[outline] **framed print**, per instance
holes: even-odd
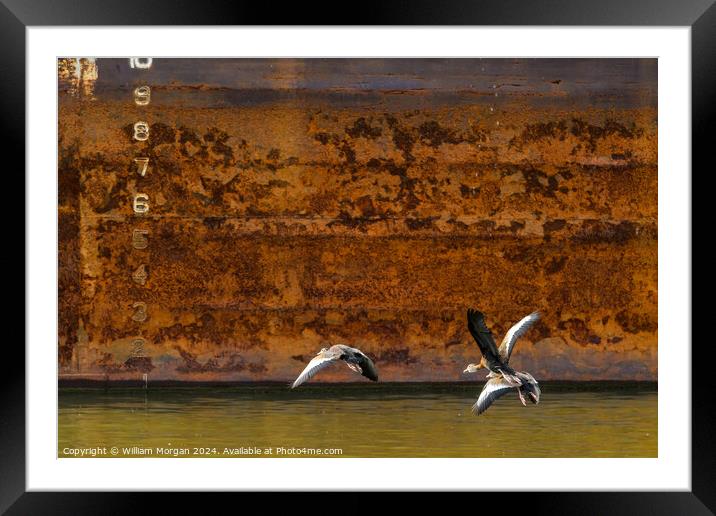
[[[491,6],[383,4],[371,21],[360,13],[352,26],[316,25],[308,7],[288,26],[251,26],[268,21],[262,7],[239,14],[227,6],[111,5],[102,13],[88,3],[45,6],[6,2],[2,9],[7,148],[22,147],[18,130],[25,122],[27,257],[26,350],[12,364],[26,364],[22,375],[8,375],[2,445],[2,509],[11,514],[140,510],[137,491],[482,491],[510,491],[539,513],[710,514],[716,504],[710,486],[714,464],[705,352],[691,340],[691,167],[699,166],[712,116],[715,7],[696,1],[669,8],[622,2],[611,11],[582,1],[552,10],[520,2]]]

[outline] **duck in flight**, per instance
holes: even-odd
[[[541,392],[537,382],[532,375],[526,372],[517,372],[509,366],[509,360],[516,341],[539,319],[539,312],[534,312],[525,317],[508,330],[498,349],[491,333],[484,320],[484,314],[474,309],[468,309],[468,329],[480,349],[482,356],[481,360],[478,364],[470,363],[462,373],[473,373],[482,368],[486,368],[490,371],[487,376],[488,380],[484,386],[477,401],[471,410],[479,415],[489,408],[494,401],[513,389],[517,390],[521,403],[526,406],[526,398],[535,404],[539,403]]]
[[[291,386],[292,389],[299,386],[313,377],[316,373],[330,365],[340,360],[344,361],[349,368],[355,372],[373,381],[378,381],[378,374],[374,364],[370,358],[358,349],[342,344],[338,344],[327,348],[322,348],[312,360],[307,365]]]

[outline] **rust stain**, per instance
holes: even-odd
[[[657,116],[655,105],[616,97],[614,105],[598,107],[570,98],[571,93],[543,93],[540,86],[507,81],[498,105],[489,92],[451,91],[449,101],[429,89],[370,91],[332,88],[315,92],[262,92],[168,81],[147,73],[153,99],[149,106],[134,106],[129,88],[98,76],[102,63],[63,58],[59,62],[59,372],[104,373],[112,379],[133,378],[144,372],[155,378],[194,380],[289,380],[320,347],[342,341],[362,348],[375,359],[384,381],[453,381],[478,352],[465,329],[464,310],[475,304],[487,313],[494,332],[500,335],[525,314],[539,308],[545,318],[521,341],[516,363],[545,379],[656,379],[657,334]],[[138,191],[150,196],[149,214],[134,215],[131,200]],[[141,118],[151,125],[148,142],[133,141],[133,124]],[[147,341],[146,357],[131,357],[131,339],[140,335]],[[133,158],[140,155],[150,157],[147,176],[138,176]],[[147,230],[148,247],[133,247],[133,230]],[[147,303],[147,319],[133,320],[136,301]],[[325,380],[353,380],[340,370],[326,372]],[[133,282],[132,273],[145,264],[145,284]],[[572,82],[565,76],[548,87],[566,88]]]
[[[58,82],[60,90],[65,92],[73,96],[88,99],[93,99],[95,83],[98,78],[98,70],[95,58],[58,58]]]

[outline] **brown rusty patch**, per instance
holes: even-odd
[[[422,219],[414,218],[406,218],[405,222],[408,228],[413,231],[428,229],[434,229],[435,225],[435,221],[440,217],[427,217]]]
[[[184,363],[182,366],[177,367],[177,371],[183,373],[198,373],[235,372],[240,372],[247,368],[254,373],[265,371],[265,366],[258,363],[247,363],[241,355],[235,353],[225,352],[214,356],[203,363],[198,362],[196,355],[178,346],[174,346],[174,350],[178,351]]]
[[[409,348],[401,348],[399,349],[392,349],[384,351],[377,355],[375,361],[379,368],[378,364],[407,366],[419,362],[418,358],[412,356]]]
[[[520,135],[512,138],[508,144],[508,147],[512,147],[521,150],[526,143],[537,142],[546,139],[553,139],[564,140],[568,130],[567,123],[563,120],[557,121],[539,122],[532,124],[526,124]]]
[[[182,84],[156,84],[162,107],[128,108],[125,89],[104,84],[91,104],[60,91],[59,158],[59,361],[63,372],[105,372],[115,379],[130,371],[103,352],[132,335],[142,335],[151,345],[154,378],[286,380],[322,346],[343,342],[371,352],[388,371],[387,380],[455,380],[454,363],[474,360],[475,348],[464,328],[464,308],[477,304],[496,321],[496,334],[535,309],[545,315],[527,338],[549,340],[519,350],[538,378],[654,378],[656,373],[657,286],[657,114],[654,103],[624,103],[619,90],[608,107],[519,88],[493,99],[470,92],[286,92],[280,101],[245,102],[245,91],[237,104],[235,92]],[[130,198],[138,190],[150,195],[150,217],[135,217]],[[132,122],[143,118],[152,123],[148,143],[132,140]],[[130,234],[135,226],[150,230],[148,249],[134,250]],[[131,159],[142,152],[151,162],[147,177],[138,178]],[[131,320],[133,302],[147,302],[149,316],[143,323]],[[145,263],[150,274],[145,285],[134,284],[130,273]],[[607,348],[601,366],[592,353]]]
[[[545,272],[548,274],[554,274],[560,272],[564,267],[567,261],[567,256],[562,256],[558,257],[551,258],[548,262],[545,267]]]
[[[380,126],[374,127],[363,117],[357,118],[351,127],[346,127],[345,132],[352,138],[357,138],[361,137],[367,139],[374,140],[382,135],[382,130]]]
[[[592,344],[597,344],[601,343],[601,338],[591,330],[583,320],[575,318],[572,318],[565,321],[560,321],[559,325],[559,329],[564,330],[564,329],[568,330],[572,339],[576,342],[583,345]]]
[[[590,152],[596,151],[596,141],[612,135],[616,135],[624,139],[632,139],[640,137],[644,134],[644,130],[640,128],[633,122],[627,126],[613,119],[607,119],[602,127],[586,122],[582,119],[574,118],[572,121],[571,133],[582,140],[586,145]]]
[[[642,314],[630,312],[626,310],[622,310],[616,314],[615,319],[622,329],[627,332],[633,334],[641,332],[655,332],[657,329],[657,323],[651,315],[647,314]]]
[[[126,359],[123,365],[126,371],[135,371],[144,373],[148,373],[152,371],[155,367],[152,362],[151,358],[146,356],[134,356]]]
[[[580,231],[571,238],[575,241],[586,243],[610,243],[623,245],[637,236],[637,224],[630,221],[623,221],[616,223],[592,220],[592,221],[583,221]]]
[[[525,185],[527,193],[538,193],[544,196],[553,197],[558,189],[558,180],[553,176],[549,176],[540,170],[533,168],[526,168],[521,171],[525,181]]]

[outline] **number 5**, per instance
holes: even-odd
[[[147,249],[149,242],[147,236],[145,236],[149,234],[149,231],[144,229],[134,229],[132,235],[132,244],[135,249]]]
[[[132,305],[136,310],[131,319],[137,322],[144,322],[147,318],[147,312],[146,314],[147,307],[146,303],[142,302],[136,302]]]

